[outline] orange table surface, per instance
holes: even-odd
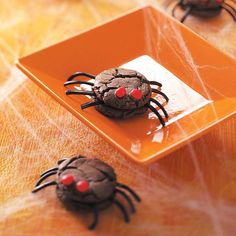
[[[236,235],[236,124],[236,117],[232,117],[201,138],[176,151],[151,165],[142,165],[132,162],[73,116],[15,68],[14,63],[15,59],[76,34],[82,30],[111,18],[148,1],[102,0],[91,0],[75,1],[57,0],[49,1],[45,0],[37,1],[24,0],[0,1],[0,146],[0,234],[5,236],[20,235],[136,235]],[[78,153],[101,159],[112,165],[116,170],[119,181],[132,186],[140,195],[143,201],[137,205],[137,213],[131,216],[131,224],[125,224],[118,210],[113,207],[101,212],[99,224],[95,231],[87,231],[87,225],[91,220],[92,215],[88,214],[76,216],[66,210],[58,200],[52,187],[35,195],[30,193],[41,172],[55,165],[58,159]],[[226,12],[222,13],[214,19],[205,20],[190,16],[186,21],[186,25],[201,35],[232,58],[236,58],[236,29],[235,24]],[[148,2],[154,3],[165,11],[170,12],[174,2],[167,7],[167,2],[157,2],[153,0]],[[181,16],[181,11],[177,11],[177,16]]]

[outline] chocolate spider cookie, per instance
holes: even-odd
[[[151,97],[152,92],[159,94],[168,102],[168,98],[160,89],[162,85],[158,82],[154,81],[149,81],[145,76],[138,72],[133,70],[118,68],[113,68],[102,72],[96,76],[81,72],[77,72],[68,78],[67,82],[64,83],[64,86],[75,84],[83,84],[92,85],[92,91],[74,90],[66,90],[67,95],[75,94],[90,95],[93,99],[89,102],[81,105],[82,110],[89,107],[95,106],[98,111],[107,116],[113,118],[126,119],[144,113],[149,109],[156,114],[162,125],[165,126],[165,121],[158,111],[150,104],[152,103],[156,104],[158,108],[162,110],[165,117],[168,118],[168,114],[161,103]],[[73,79],[79,76],[86,76],[94,79],[94,83],[91,82],[78,80],[74,81]],[[151,85],[157,85],[157,89],[152,88]]]
[[[107,116],[114,118],[118,118],[123,119],[131,117],[137,115],[142,114],[146,112],[148,107],[144,105],[148,103],[151,96],[151,87],[148,80],[141,74],[137,72],[132,70],[122,69],[110,69],[103,72],[96,76],[94,84],[94,91],[98,99],[104,102],[104,104],[100,104],[96,106],[96,109]]]
[[[236,12],[235,7],[229,2],[224,1],[226,0],[181,0],[176,3],[176,4],[172,10],[172,16],[176,17],[175,16],[175,12],[178,7],[182,8],[185,12],[183,16],[181,17],[180,22],[184,22],[189,15],[194,15],[196,16],[208,18],[209,17],[213,17],[220,14],[222,10],[224,10],[229,13],[235,22],[236,22]]]
[[[82,156],[76,156],[58,161],[58,166],[48,170],[42,174],[37,182],[35,187],[32,192],[35,193],[49,186],[56,186],[56,192],[58,197],[65,205],[70,210],[85,210],[92,211],[94,215],[93,222],[87,227],[90,229],[94,229],[97,224],[100,211],[114,204],[119,208],[123,215],[125,222],[129,222],[129,215],[128,211],[122,202],[123,201],[118,200],[117,195],[118,195],[125,200],[129,207],[131,212],[135,213],[135,207],[132,198],[137,201],[141,201],[138,195],[129,187],[118,182],[113,168],[107,164],[97,159],[88,159]],[[55,176],[54,180],[44,183],[42,182],[51,176]]]

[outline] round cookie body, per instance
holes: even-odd
[[[106,70],[96,76],[93,91],[95,92],[97,99],[103,102],[103,104],[95,106],[97,110],[107,116],[114,118],[128,118],[140,114],[145,113],[147,109],[144,105],[148,104],[151,96],[151,87],[149,81],[143,75],[138,72],[131,70],[119,68],[114,69]],[[122,89],[123,97],[118,97],[117,94],[118,89]],[[138,99],[132,94],[137,93]]]
[[[69,170],[68,168],[64,170],[63,167],[68,163],[64,162],[59,167],[59,171],[57,177],[57,188],[56,190],[58,198],[65,203],[75,204],[78,206],[85,206],[91,204],[97,204],[101,203],[102,209],[104,206],[103,201],[105,204],[105,206],[108,206],[110,202],[106,200],[113,197],[115,189],[116,183],[116,175],[112,167],[101,161],[96,159],[91,159],[81,158],[73,162]],[[80,192],[76,191],[76,186],[73,184],[69,186],[66,186],[61,183],[62,177],[69,174],[74,176],[75,178],[74,182],[85,181],[89,183],[89,191],[85,192]]]

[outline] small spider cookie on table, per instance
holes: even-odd
[[[138,72],[133,70],[120,68],[111,68],[113,69],[106,70],[95,76],[81,72],[77,72],[68,78],[67,82],[63,85],[66,86],[77,84],[86,84],[91,86],[91,91],[77,90],[66,90],[67,95],[75,94],[82,95],[89,95],[93,98],[92,101],[81,105],[81,108],[84,109],[93,106],[101,113],[109,117],[119,119],[124,119],[145,113],[149,108],[157,116],[163,126],[165,126],[165,121],[158,111],[150,104],[153,103],[163,111],[163,113],[167,119],[168,115],[162,104],[157,100],[151,97],[153,93],[159,94],[168,102],[168,97],[160,89],[162,84],[155,81],[149,81],[145,76]],[[74,80],[74,77],[85,76],[94,79],[94,82]],[[151,85],[157,86],[157,89],[152,88]]]
[[[89,229],[93,229],[97,226],[100,211],[114,204],[119,208],[123,215],[125,222],[129,222],[129,214],[126,208],[120,200],[118,200],[117,195],[120,195],[128,204],[131,212],[135,213],[135,207],[132,198],[139,202],[141,201],[138,195],[129,187],[123,184],[117,182],[116,175],[113,168],[107,164],[97,159],[88,159],[82,156],[75,156],[75,157],[64,159],[58,161],[58,166],[48,170],[42,174],[37,182],[35,187],[32,192],[35,193],[44,188],[55,185],[58,198],[68,207],[73,210],[80,209],[88,210],[93,212],[94,216],[93,222],[88,227]],[[55,180],[43,183],[45,179],[53,175],[55,176]]]

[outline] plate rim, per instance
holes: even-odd
[[[207,124],[207,126],[197,130],[193,133],[170,145],[157,151],[153,154],[141,159],[138,159],[135,154],[133,154],[104,132],[91,122],[85,117],[79,113],[70,106],[59,96],[55,93],[48,87],[29,70],[21,63],[22,60],[47,49],[53,46],[55,46],[72,39],[103,26],[124,17],[141,10],[143,10],[151,8],[162,13],[176,23],[181,27],[185,28],[189,32],[190,32],[218,51],[221,55],[222,54],[235,63],[236,61],[228,55],[223,53],[222,51],[211,44],[205,39],[201,36],[196,33],[183,24],[182,24],[176,19],[172,17],[158,8],[157,8],[151,4],[147,4],[144,6],[136,7],[121,14],[107,21],[96,24],[93,26],[79,32],[71,37],[65,39],[56,43],[39,50],[20,58],[15,61],[17,67],[21,70],[39,86],[45,92],[57,101],[61,105],[69,111],[73,115],[80,120],[103,138],[109,142],[114,147],[130,158],[133,161],[137,163],[148,164],[152,163],[160,159],[164,156],[169,154],[174,151],[195,140],[223,121],[223,120],[227,119],[236,114],[236,111],[233,112],[211,123]]]

